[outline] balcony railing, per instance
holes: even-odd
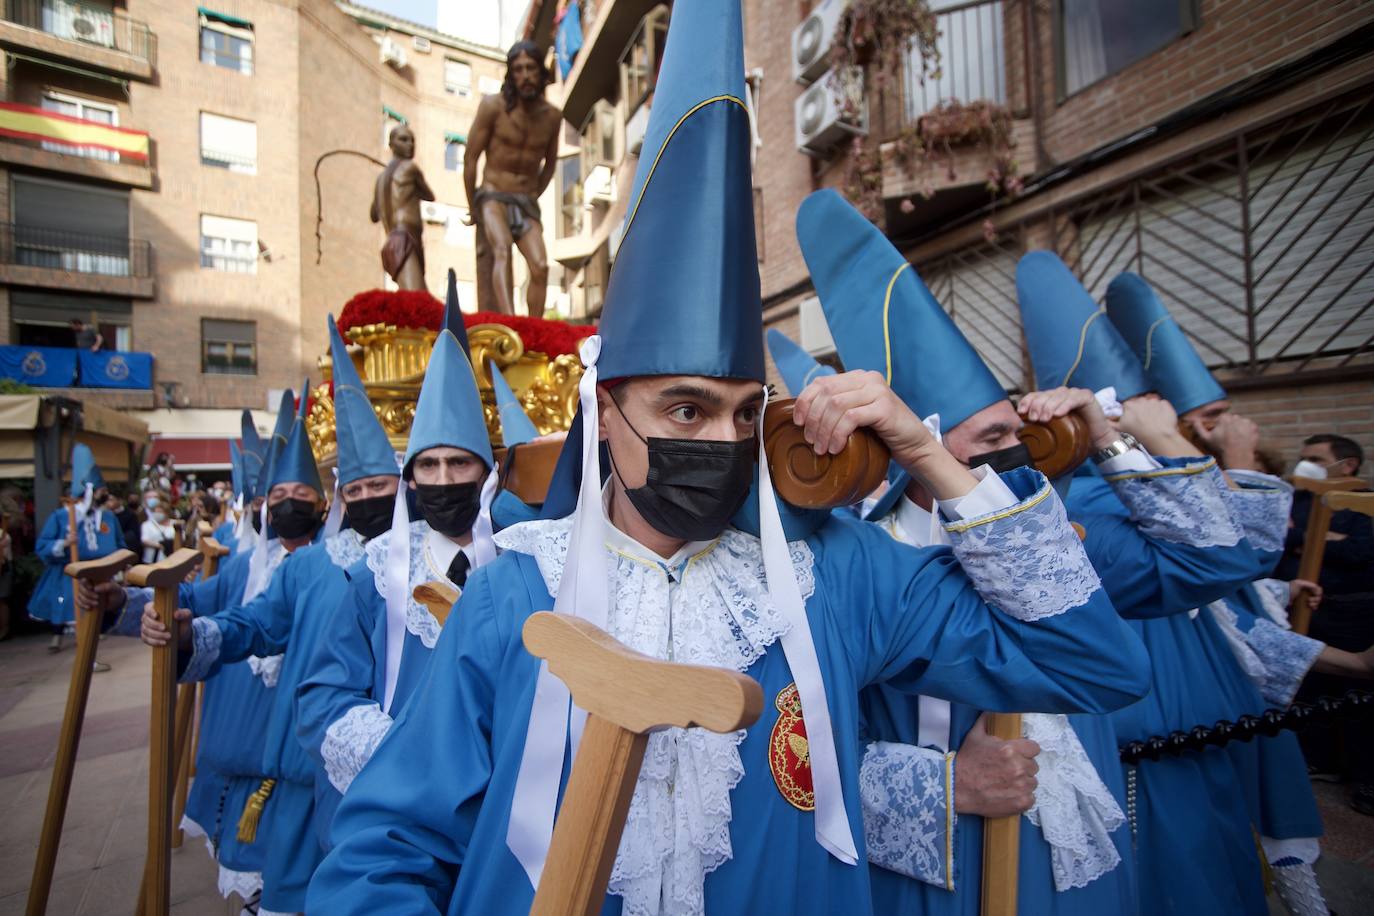
[[[0,223],[0,263],[19,266],[115,277],[151,278],[151,244],[144,240],[71,232],[10,223]]]
[[[48,33],[57,37],[118,51],[147,62],[151,66],[156,67],[157,37],[145,23],[129,18],[123,11],[93,6],[71,0],[5,0],[5,19],[16,24]]]
[[[936,76],[928,75],[922,78],[922,62],[913,51],[905,69],[904,82],[907,121],[912,122],[946,101],[992,101],[1000,104],[1006,101],[1006,83],[1002,0],[977,0],[953,3],[945,0],[930,4],[937,10],[938,48],[940,55]]]

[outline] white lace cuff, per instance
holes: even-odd
[[[1279,626],[1286,629],[1291,629],[1287,608],[1291,599],[1289,582],[1271,578],[1257,580],[1253,583],[1265,613]]]
[[[955,887],[953,839],[956,819],[954,808],[954,754],[903,744],[876,742],[867,747],[860,769],[860,791],[868,862],[951,892]]]
[[[1246,674],[1257,686],[1262,684],[1265,677],[1265,663],[1255,652],[1249,643],[1246,635],[1240,630],[1238,616],[1225,600],[1219,600],[1209,604],[1207,608],[1226,640],[1237,661]]]
[[[280,653],[265,657],[251,656],[246,660],[252,673],[260,679],[266,687],[273,688],[277,685],[285,655]]]
[[[1266,702],[1278,708],[1286,708],[1292,701],[1300,684],[1324,647],[1324,643],[1281,627],[1260,617],[1246,636],[1247,642],[1264,664],[1264,674],[1259,688]]]
[[[192,655],[180,679],[184,683],[204,680],[208,676],[218,659],[222,642],[222,632],[213,619],[206,617],[199,617],[191,619],[192,633]]]
[[[1254,471],[1236,470],[1227,472],[1238,488],[1226,487],[1224,492],[1234,517],[1244,535],[1257,550],[1272,553],[1283,552],[1294,491],[1291,485],[1273,476]]]
[[[1080,540],[1068,522],[1063,506],[1042,476],[1040,489],[1032,496],[1004,510],[965,521],[946,523],[955,555],[983,599],[1005,613],[1024,622],[1036,621],[1083,605],[1102,586],[1086,555]]]
[[[1128,510],[1132,519],[1144,536],[1193,547],[1235,546],[1241,539],[1242,535],[1229,510],[1229,504],[1221,489],[1226,486],[1213,459],[1164,467],[1157,470],[1106,475],[1106,479]]]
[[[393,720],[374,703],[353,706],[326,729],[320,749],[329,781],[340,793],[344,793],[372,755],[390,728]]]
[[[1037,742],[1041,747],[1034,802],[1026,814],[1031,823],[1037,825],[1051,847],[1052,870],[1057,892],[1080,888],[1114,869],[1122,859],[1109,834],[1125,824],[1125,814],[1096,770],[1067,718],[1062,715],[1024,714],[1021,719],[1023,736]]]
[[[261,872],[245,872],[232,870],[220,865],[218,879],[218,889],[222,896],[227,899],[233,894],[238,894],[242,901],[248,901],[262,889],[263,883]]]

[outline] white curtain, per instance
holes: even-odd
[[[1065,80],[1065,92],[1071,94],[1103,77],[1107,71],[1103,32],[1099,8],[1100,0],[1062,0],[1062,25],[1064,48]]]

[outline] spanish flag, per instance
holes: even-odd
[[[75,147],[117,152],[121,158],[146,163],[148,158],[149,138],[145,132],[96,123],[21,104],[0,102],[0,136],[36,141],[52,141]]]

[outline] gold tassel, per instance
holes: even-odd
[[[240,842],[247,843],[255,843],[258,826],[266,804],[272,793],[275,783],[275,779],[269,778],[263,781],[260,786],[248,799],[238,823],[237,837]]]

